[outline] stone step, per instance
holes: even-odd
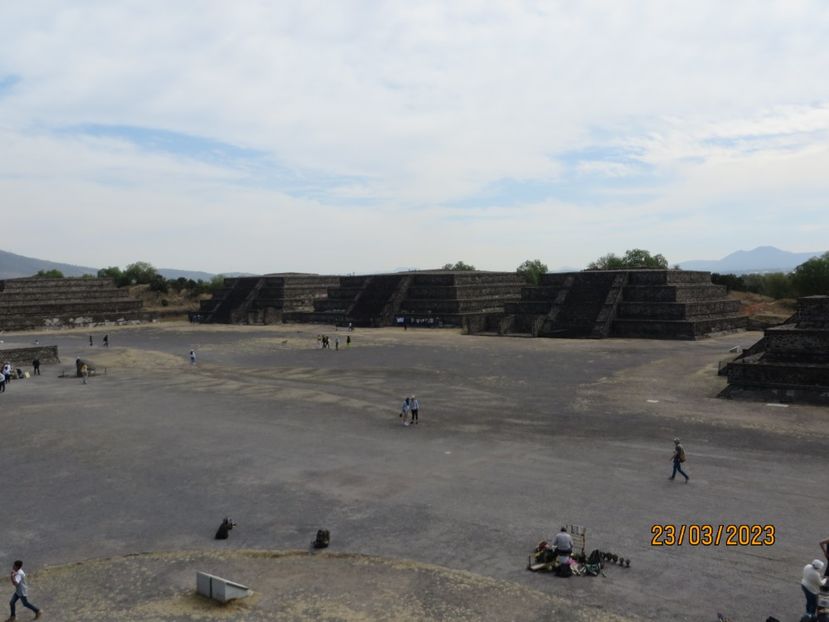
[[[624,288],[623,295],[623,302],[692,302],[725,299],[728,293],[725,286],[709,284],[651,285],[629,285]]]
[[[617,315],[621,319],[654,319],[673,320],[712,317],[725,314],[730,315],[738,314],[742,306],[739,300],[724,299],[713,301],[685,303],[679,302],[620,302]]]
[[[629,273],[629,284],[634,286],[641,285],[680,284],[711,284],[711,276],[709,272],[699,271],[671,270],[631,270]]]
[[[743,330],[747,327],[748,317],[740,315],[725,315],[720,317],[695,321],[696,320],[652,320],[630,319],[617,319],[613,322],[611,334],[616,337],[675,339],[682,339],[693,340],[714,333]]]
[[[729,385],[790,388],[809,388],[813,390],[829,391],[829,365],[798,362],[772,362],[764,360],[758,361],[745,359],[727,364],[727,373]]]

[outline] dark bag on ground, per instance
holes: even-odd
[[[317,531],[315,542],[313,542],[313,547],[317,549],[326,548],[330,545],[330,534],[329,530],[325,529],[321,529]]]

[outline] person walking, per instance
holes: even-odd
[[[82,378],[82,384],[86,385],[89,375],[89,369],[88,364],[84,363],[82,363],[80,370]]]
[[[103,343],[104,347],[109,347],[109,338],[108,334],[105,334],[103,338]]]
[[[351,342],[351,335],[347,335],[346,342],[346,348],[350,348]]]
[[[338,351],[339,349],[340,340],[338,335],[336,338],[335,336],[335,351]]]
[[[818,596],[822,587],[826,585],[828,579],[820,577],[820,571],[824,569],[824,564],[821,560],[815,559],[811,563],[806,565],[803,570],[803,576],[801,582],[801,586],[806,599],[806,616],[813,620],[817,619],[817,610]]]
[[[11,582],[16,589],[10,601],[10,614],[9,621],[16,620],[16,604],[19,599],[22,602],[23,606],[31,610],[35,613],[35,620],[41,617],[41,610],[28,601],[28,588],[26,580],[26,573],[22,570],[23,562],[20,560],[16,560],[13,565],[10,577]]]
[[[5,392],[6,386],[6,379],[4,374],[0,373],[0,393],[1,393]]]
[[[418,424],[419,401],[417,400],[416,396],[412,395],[410,399],[411,418],[412,424]]]
[[[93,336],[91,335],[89,335],[89,346],[92,347],[93,347]]]
[[[196,362],[196,355],[195,351],[191,349],[189,353],[189,358],[191,365],[195,366]]]
[[[12,367],[9,361],[6,361],[2,369],[2,373],[5,381],[5,386],[9,386],[10,381],[12,372]]]
[[[410,408],[410,398],[406,397],[402,404],[400,416],[402,420],[404,426],[409,426],[408,420]]]
[[[32,363],[33,369],[33,375],[41,375],[40,370],[40,362],[39,358],[35,358]]]
[[[681,469],[681,464],[686,461],[686,456],[685,451],[681,443],[679,438],[674,438],[674,442],[675,448],[672,456],[673,466],[673,472],[669,479],[674,480],[678,471],[685,479],[686,484],[689,482],[689,476]]]

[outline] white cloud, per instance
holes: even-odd
[[[434,2],[141,2],[5,3],[0,6],[0,74],[21,78],[0,95],[0,188],[3,204],[22,205],[39,222],[13,224],[1,247],[38,255],[46,223],[60,223],[47,248],[56,258],[87,263],[117,263],[145,257],[157,264],[219,270],[311,269],[344,271],[439,264],[454,258],[493,268],[511,268],[530,255],[554,264],[581,265],[605,252],[644,246],[678,259],[729,253],[739,230],[743,247],[768,242],[794,250],[825,246],[826,229],[811,222],[826,194],[829,85],[824,74],[829,62],[829,5],[819,1],[729,2],[438,3]],[[105,124],[167,129],[262,151],[315,186],[317,176],[348,180],[305,198],[253,183],[242,171],[141,149],[124,141],[53,134],[54,127]],[[492,209],[474,199],[503,179],[569,186],[557,199],[523,199]],[[586,147],[597,153],[619,147],[634,149],[650,176],[638,180],[639,167],[610,157],[586,159],[571,170],[561,156]],[[763,204],[768,225],[749,217]],[[472,206],[460,212],[444,207],[460,200]],[[201,250],[226,247],[229,257]],[[690,242],[688,231],[710,234]],[[611,181],[607,187],[593,188],[597,178]]]

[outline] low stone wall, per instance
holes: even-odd
[[[0,349],[0,359],[4,364],[7,360],[11,363],[13,368],[20,368],[26,370],[30,370],[33,359],[39,359],[42,364],[56,364],[60,363],[57,346],[35,346],[33,347],[4,349]]]
[[[796,322],[773,328],[766,329],[764,338],[744,354],[728,364],[726,369],[729,385],[719,396],[728,398],[743,397],[754,399],[779,399],[783,401],[807,401],[829,405],[829,295],[800,298]]]
[[[111,279],[85,278],[64,278],[60,279],[38,278],[0,280],[0,330],[22,330],[48,327],[87,326],[109,321],[127,321],[137,319],[142,307],[142,301],[131,297],[126,290],[117,288]]]

